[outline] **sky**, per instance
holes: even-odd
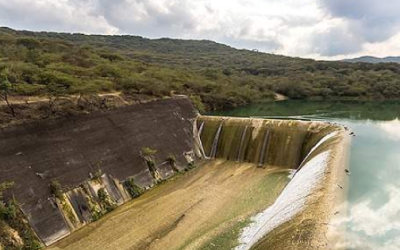
[[[166,37],[188,39],[207,39],[230,45],[237,48],[256,49],[264,52],[309,58],[333,60],[368,55],[381,57],[388,56],[400,56],[400,0],[232,0],[0,0],[0,25],[21,30],[71,32],[90,34],[127,34],[155,38]]]

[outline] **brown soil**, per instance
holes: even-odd
[[[13,96],[9,97],[9,101],[14,109],[16,115],[13,117],[9,108],[4,100],[0,99],[0,128],[26,123],[38,120],[86,114],[101,110],[107,110],[121,107],[156,100],[154,98],[144,95],[127,96],[120,92],[112,92],[93,95],[88,95],[84,96],[72,95],[61,97],[54,102],[51,110],[49,110],[49,98],[44,96]]]

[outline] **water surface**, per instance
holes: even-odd
[[[291,100],[281,102],[267,103],[251,105],[228,111],[211,113],[214,115],[221,115],[245,117],[271,117],[317,119],[328,120],[342,124],[350,128],[357,136],[353,138],[351,150],[350,167],[351,172],[348,199],[348,216],[345,222],[347,230],[345,241],[340,243],[339,247],[344,245],[347,250],[396,250],[400,249],[400,119],[400,102],[338,102],[316,101],[298,101]]]

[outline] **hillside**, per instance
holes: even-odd
[[[275,92],[293,99],[316,98],[329,98],[396,99],[400,97],[400,64],[381,64],[334,62],[326,62],[287,57],[247,50],[240,50],[221,44],[205,40],[149,39],[136,36],[111,36],[40,32],[18,31],[7,28],[0,28],[0,86],[3,99],[8,99],[8,106],[3,101],[0,123],[18,117],[35,107],[23,101],[16,106],[13,97],[34,96],[42,98],[43,104],[35,109],[43,114],[34,117],[42,118],[79,112],[89,112],[94,109],[110,108],[105,98],[98,98],[98,94],[113,92],[121,93],[122,103],[130,103],[150,99],[167,97],[176,94],[187,94],[200,109],[223,109],[254,102],[273,99]],[[71,95],[76,97],[74,103],[64,97]]]
[[[400,63],[400,57],[387,57],[381,58],[370,56],[364,56],[362,57],[356,58],[343,60],[343,61],[347,62],[358,63],[356,62],[371,63]]]

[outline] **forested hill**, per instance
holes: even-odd
[[[107,36],[41,32],[17,31],[7,28],[0,28],[0,89],[3,97],[26,96],[42,96],[48,98],[50,107],[64,96],[90,96],[101,93],[118,91],[131,100],[151,98],[160,98],[176,94],[189,95],[200,108],[204,104],[207,109],[220,109],[273,98],[275,92],[293,98],[347,98],[396,99],[400,97],[400,65],[395,63],[379,64],[336,62],[326,62],[287,57],[247,50],[239,50],[228,46],[205,40],[149,39],[136,36]]]
[[[89,46],[99,49],[113,50],[132,58],[151,63],[160,63],[160,64],[198,68],[213,67],[226,68],[227,64],[234,66],[239,69],[245,67],[252,67],[256,66],[261,67],[269,62],[274,64],[281,63],[287,64],[293,62],[304,62],[304,59],[298,59],[246,50],[239,50],[226,45],[207,40],[186,40],[165,38],[157,39],[150,39],[137,36],[127,36],[90,35],[46,32],[16,31],[8,28],[0,28],[0,33],[5,35],[9,34],[15,37],[28,37],[38,39],[50,39],[54,41],[65,42],[81,46]]]
[[[387,57],[381,58],[369,56],[365,56],[357,58],[343,60],[343,61],[348,62],[357,62],[374,63],[400,63],[400,57]]]

